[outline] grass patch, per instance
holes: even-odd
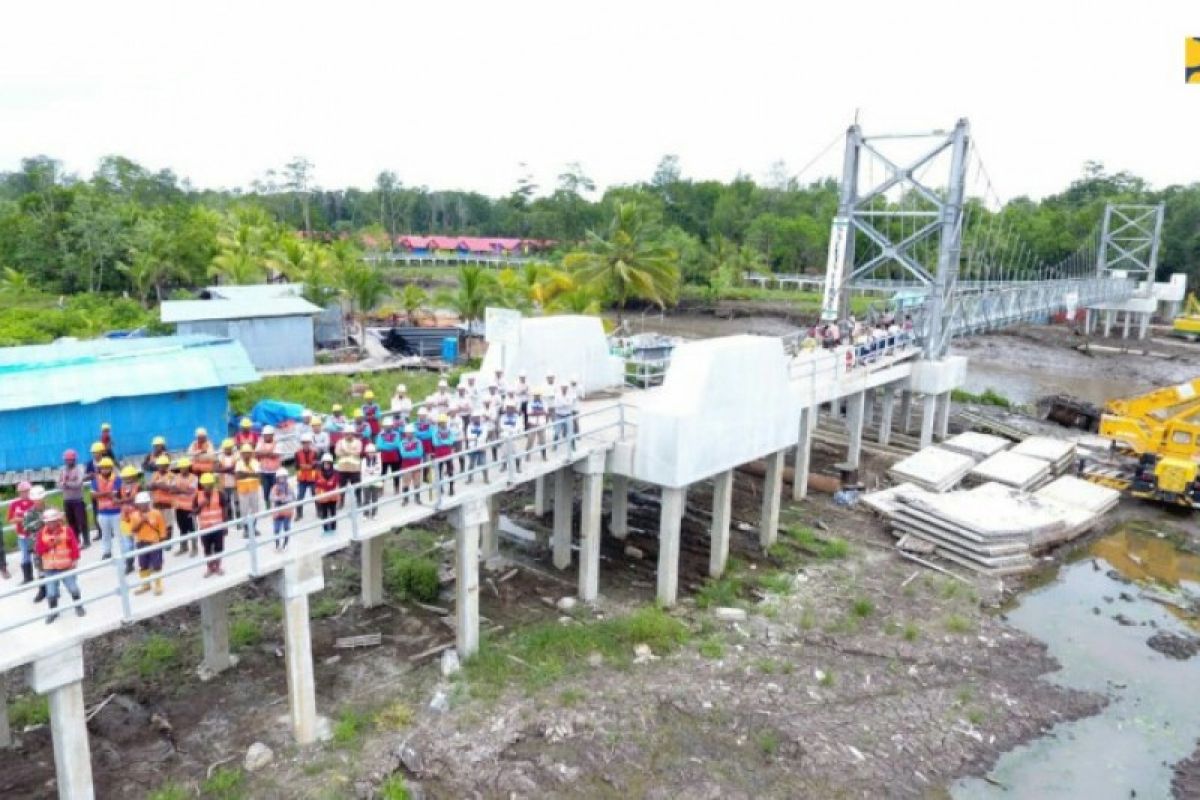
[[[396,701],[380,711],[376,716],[375,723],[378,728],[395,731],[407,728],[412,722],[414,718],[414,712],[412,708],[402,701]]]
[[[918,626],[913,623],[906,623],[903,628],[902,633],[902,637],[907,641],[912,642],[917,640],[920,632]]]
[[[337,614],[341,609],[341,601],[329,594],[320,594],[312,603],[310,607],[310,617],[313,619],[323,619],[331,617]]]
[[[388,592],[400,600],[414,600],[427,603],[436,601],[439,591],[438,565],[429,558],[414,556],[396,549],[388,549],[385,554],[384,575],[384,585]]]
[[[858,618],[863,619],[870,617],[875,611],[875,607],[872,601],[866,598],[859,598],[854,600],[851,606],[851,613]]]
[[[342,747],[348,747],[359,742],[362,737],[371,726],[371,716],[357,709],[345,708],[340,712],[332,730],[332,741],[335,746]]]
[[[800,626],[803,630],[811,630],[815,628],[817,624],[817,619],[814,611],[810,608],[805,608],[801,613],[799,622]]]
[[[816,558],[824,560],[835,560],[844,558],[850,553],[850,547],[847,541],[838,537],[822,538],[818,536],[809,528],[801,526],[786,529],[786,536],[798,547]]]
[[[567,689],[560,693],[558,699],[560,705],[564,707],[573,707],[580,704],[586,698],[586,694],[582,691],[578,689]]]
[[[240,769],[232,767],[220,767],[214,771],[212,775],[204,781],[201,787],[201,796],[215,800],[237,800],[244,797],[245,774]]]
[[[697,649],[700,655],[705,658],[712,660],[716,660],[722,658],[725,653],[725,646],[723,641],[717,636],[711,636],[700,642]]]
[[[777,594],[783,595],[790,594],[793,588],[793,578],[789,572],[782,572],[768,573],[759,577],[758,584],[764,590]]]
[[[175,640],[160,634],[151,634],[141,641],[134,644],[127,649],[122,656],[122,664],[125,669],[133,672],[143,679],[155,679],[182,668],[183,660],[179,645]]]
[[[771,757],[775,755],[778,751],[780,744],[779,735],[774,731],[764,731],[759,733],[756,738],[756,742],[761,753],[766,756]]]
[[[961,687],[956,694],[956,702],[961,705],[965,705],[973,699],[973,692],[970,687]]]
[[[156,789],[147,795],[147,800],[191,800],[192,796],[191,792],[179,785],[172,782],[164,785]]]
[[[957,614],[952,614],[945,619],[944,626],[947,631],[953,633],[964,634],[970,632],[973,628],[972,623],[966,618]]]
[[[984,722],[986,716],[983,710],[977,708],[973,708],[968,711],[966,716],[969,722],[974,726],[978,726]]]
[[[409,800],[410,794],[403,777],[396,775],[391,775],[380,786],[377,791],[376,796],[381,800]]]
[[[952,389],[951,394],[952,401],[962,403],[993,406],[1004,408],[1013,408],[1015,403],[988,386],[980,395],[959,389]]]
[[[831,672],[824,672],[818,682],[821,687],[832,687],[835,683],[835,675]]]
[[[44,725],[49,723],[49,713],[48,700],[47,696],[30,693],[14,697],[8,704],[8,712],[10,725],[14,730],[19,731],[27,727],[37,725]]]
[[[759,672],[765,675],[772,675],[777,671],[778,665],[773,659],[759,659],[754,663]]]
[[[255,620],[243,618],[244,619],[233,619],[230,624],[230,629],[229,633],[231,646],[237,651],[258,645],[263,640],[263,632],[259,623]]]
[[[698,607],[702,609],[713,607],[735,607],[748,589],[745,578],[730,566],[721,578],[708,580],[696,594],[695,598]]]
[[[364,384],[375,393],[377,403],[386,408],[397,384],[405,383],[410,397],[423,399],[435,391],[439,375],[433,372],[401,370],[389,370],[379,372],[342,375],[294,375],[266,377],[252,384],[230,388],[229,397],[230,407],[238,414],[247,414],[259,400],[276,399],[300,404],[322,415],[328,414],[334,404],[342,404],[348,410],[363,403],[350,393],[354,384]]]
[[[657,656],[673,651],[688,639],[688,631],[684,624],[658,608],[646,607],[624,617],[567,625],[551,622],[528,626],[499,641],[484,640],[478,653],[463,664],[463,671],[472,692],[477,696],[494,697],[510,684],[519,682],[528,692],[549,685],[562,677],[579,671],[591,652],[600,652],[608,663],[623,667],[631,663],[636,645],[647,644]]]

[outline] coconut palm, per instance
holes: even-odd
[[[379,305],[390,292],[390,286],[376,267],[363,260],[361,252],[354,243],[348,240],[338,240],[328,247],[329,266],[334,274],[336,283],[350,304],[351,315],[357,317]]]
[[[487,307],[501,299],[501,289],[496,274],[480,266],[466,265],[459,268],[458,284],[455,291],[440,293],[439,303],[455,310],[464,321],[469,323],[483,318]]]
[[[409,323],[415,325],[417,313],[425,308],[429,301],[428,293],[421,287],[415,283],[409,283],[404,286],[399,298],[400,305],[404,308],[406,317]]]
[[[268,256],[277,238],[269,219],[260,209],[250,207],[238,209],[226,218],[217,238],[219,250],[209,266],[209,275],[229,284],[249,284],[262,282],[267,276]]]
[[[616,304],[618,325],[622,320],[625,306],[629,299],[645,299],[663,308],[675,300],[680,280],[678,253],[658,242],[656,229],[648,222],[642,209],[634,202],[617,202],[613,216],[603,235],[588,231],[585,248],[568,254],[563,260],[563,266],[579,285],[588,287],[597,293],[611,297]]]

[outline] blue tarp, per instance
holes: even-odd
[[[300,421],[304,409],[303,405],[270,399],[259,401],[252,409],[250,417],[256,428],[260,429],[266,425],[278,426],[288,421]]]

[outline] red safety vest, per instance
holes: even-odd
[[[73,569],[77,562],[79,555],[78,544],[74,534],[68,526],[60,524],[46,526],[39,535],[39,551],[42,555],[42,565],[44,570],[60,571]]]
[[[101,473],[97,472],[95,477],[97,493],[107,493],[96,498],[96,506],[98,511],[104,511],[116,509],[118,507],[120,500],[115,494],[115,486],[117,478],[115,474],[106,481]]]
[[[215,489],[210,491],[202,491],[198,497],[199,514],[198,515],[200,529],[208,529],[220,525],[224,520],[224,514],[221,502],[221,493]]]
[[[297,480],[301,482],[315,482],[318,470],[317,467],[320,455],[315,449],[307,450],[302,448],[295,453],[295,462],[297,469]]]

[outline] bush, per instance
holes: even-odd
[[[45,695],[27,694],[14,697],[9,703],[8,711],[10,724],[13,729],[19,731],[30,726],[49,724],[49,716],[48,699]]]
[[[400,551],[392,550],[387,553],[384,571],[384,583],[389,592],[399,599],[431,603],[437,599],[440,587],[437,564],[429,558],[413,556]]]
[[[377,796],[382,800],[409,800],[410,795],[403,777],[396,775],[392,775],[383,782],[378,789]]]
[[[179,646],[175,640],[160,634],[151,634],[139,643],[135,644],[126,651],[122,659],[126,667],[132,670],[143,679],[159,678],[182,667],[182,658]]]
[[[231,645],[237,649],[252,647],[260,643],[263,637],[261,628],[257,622],[251,619],[234,619],[231,623],[229,632]]]
[[[205,780],[201,787],[201,795],[205,798],[213,798],[213,800],[237,800],[244,796],[243,789],[245,781],[245,775],[239,768],[222,767],[215,770],[211,776]]]

